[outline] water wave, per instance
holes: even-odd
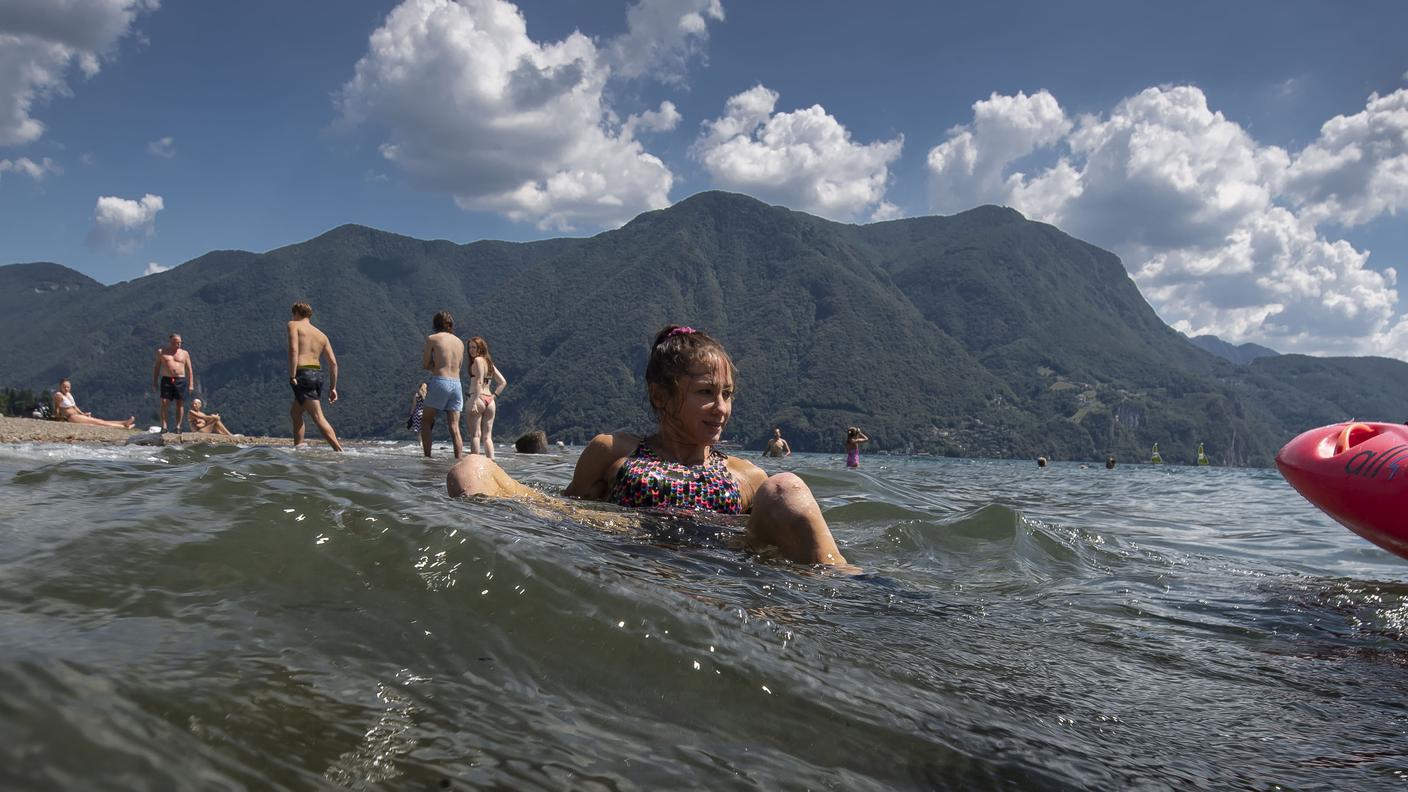
[[[148,449],[32,445],[0,448],[0,499],[10,519],[0,536],[0,781],[6,789],[109,788],[658,788],[738,786],[867,789],[919,788],[1350,787],[1387,786],[1401,768],[1408,587],[1400,565],[1319,516],[1267,472],[1085,468],[889,458],[849,472],[835,459],[797,454],[787,464],[812,485],[842,546],[864,575],[824,572],[750,556],[736,547],[737,523],[640,518],[608,507],[547,509],[525,503],[444,498],[445,459],[422,460],[413,446],[362,447],[355,454],[214,446]],[[551,492],[570,477],[573,457],[504,457],[509,471]]]

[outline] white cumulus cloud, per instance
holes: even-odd
[[[953,127],[947,140],[931,150],[928,155],[932,206],[942,211],[960,211],[971,207],[986,196],[1001,193],[1005,188],[1003,170],[1012,162],[1060,141],[1073,125],[1051,94],[1043,90],[1029,97],[1024,92],[1010,97],[996,94],[973,105],[974,119],[970,127]]]
[[[75,62],[87,78],[99,73],[101,60],[129,30],[138,13],[158,9],[159,0],[6,0],[0,3],[0,145],[18,145],[32,142],[43,136],[44,124],[32,115],[35,105],[55,95],[64,95],[69,91],[66,74]]]
[[[1360,225],[1385,214],[1394,215],[1401,209],[1408,209],[1408,89],[1401,89],[1387,96],[1371,95],[1364,110],[1351,116],[1337,116],[1322,125],[1319,137],[1299,154],[1287,173],[1286,193],[1313,219],[1348,226]]]
[[[156,262],[149,262],[146,266],[142,274],[143,277],[167,271],[171,269],[170,267],[162,265]]]
[[[92,226],[87,239],[89,245],[96,248],[123,253],[130,253],[155,233],[156,216],[165,206],[161,196],[146,194],[139,200],[110,196],[98,197],[95,207]]]
[[[522,12],[506,0],[404,0],[371,36],[368,49],[337,98],[343,122],[386,135],[379,152],[419,189],[449,193],[463,209],[498,212],[514,220],[559,230],[617,225],[642,211],[667,206],[674,175],[634,137],[638,132],[667,130],[679,123],[679,113],[670,102],[622,121],[604,93],[607,80],[649,67],[669,73],[661,63],[682,63],[704,40],[704,21],[723,16],[718,3],[645,0],[630,8],[630,31],[603,49],[579,32],[553,43],[530,40]],[[631,42],[672,18],[673,30],[656,49]]]
[[[790,112],[774,112],[780,95],[760,84],[727,100],[724,115],[706,123],[692,151],[718,186],[743,191],[763,199],[837,220],[892,219],[900,215],[898,209],[884,199],[890,178],[889,166],[902,153],[903,137],[865,144],[854,141],[846,127],[819,105]]]
[[[166,136],[157,140],[148,142],[147,147],[148,153],[154,156],[167,159],[173,158],[176,152],[175,149],[174,138],[170,136]]]
[[[6,159],[0,159],[0,174],[11,172],[25,175],[37,182],[41,181],[50,173],[59,174],[63,172],[62,168],[51,159],[46,157],[37,162],[26,157],[22,157],[14,160]]]
[[[607,48],[607,60],[619,75],[632,78],[646,76],[673,83],[681,82],[691,58],[703,57],[709,20],[720,21],[724,20],[724,10],[720,0],[640,0],[627,10],[628,32],[610,42]]]
[[[1370,96],[1363,112],[1326,121],[1319,138],[1297,153],[1259,143],[1238,124],[1210,108],[1202,91],[1189,85],[1150,88],[1117,104],[1108,112],[1069,120],[1049,93],[991,98],[974,105],[974,122],[956,127],[930,152],[931,204],[938,211],[956,211],[983,202],[1006,204],[1119,254],[1143,292],[1167,322],[1189,334],[1212,333],[1234,342],[1257,341],[1289,352],[1408,355],[1408,327],[1398,301],[1395,267],[1369,267],[1369,254],[1326,232],[1325,225],[1345,227],[1366,222],[1408,206],[1408,88],[1386,97]],[[1030,155],[1044,147],[1056,162],[1033,167]]]

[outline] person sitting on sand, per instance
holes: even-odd
[[[779,457],[790,456],[791,452],[790,446],[786,440],[782,438],[780,428],[773,429],[773,437],[768,440],[762,456],[769,457]]]
[[[187,414],[193,429],[197,433],[220,434],[226,436],[234,436],[232,432],[227,429],[218,413],[206,413],[202,411],[203,404],[201,399],[197,398],[192,400]]]
[[[53,395],[54,411],[62,420],[74,423],[130,429],[135,423],[135,417],[131,416],[124,421],[116,421],[99,419],[77,407],[76,402],[72,394],[72,388],[70,380],[66,378],[60,381],[58,389]]]
[[[741,458],[725,456],[716,449],[732,411],[736,380],[733,362],[722,346],[707,334],[686,326],[670,325],[658,332],[649,354],[645,374],[649,400],[659,422],[654,433],[644,437],[624,432],[596,435],[582,453],[564,495],[630,507],[695,510],[728,514],[748,514],[745,542],[751,550],[775,547],[783,558],[802,563],[839,565],[846,563],[809,488],[797,475],[784,472],[769,477],[761,468]],[[450,496],[474,495],[540,498],[541,493],[512,479],[496,462],[473,454],[454,466],[446,477]]]
[[[869,441],[869,438],[857,427],[853,426],[847,428],[847,437],[845,442],[846,454],[846,466],[849,468],[858,468],[860,464],[860,453],[859,448],[861,444]]]

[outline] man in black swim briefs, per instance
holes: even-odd
[[[182,339],[179,334],[171,333],[166,346],[157,348],[152,377],[153,390],[158,392],[160,400],[159,415],[162,432],[167,430],[170,402],[176,402],[178,410],[175,430],[181,432],[186,419],[186,401],[190,391],[195,389],[195,375],[190,355],[182,346]]]

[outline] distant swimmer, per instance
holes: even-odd
[[[170,402],[175,401],[178,409],[175,431],[180,432],[185,423],[187,395],[196,388],[194,368],[188,351],[182,348],[182,339],[179,334],[171,333],[165,346],[157,348],[152,374],[152,387],[159,395],[159,409],[160,425],[163,432],[167,430]]]
[[[717,448],[733,408],[736,375],[734,365],[724,348],[707,334],[688,326],[668,325],[659,332],[652,343],[644,374],[648,396],[658,422],[655,432],[644,437],[626,432],[596,435],[579,456],[566,496],[632,508],[748,515],[745,542],[755,552],[774,547],[783,558],[806,564],[846,564],[808,486],[792,472],[770,476],[752,462],[723,454]],[[479,495],[541,499],[547,496],[514,480],[492,460],[472,454],[453,467],[446,479],[450,496]]]
[[[1048,459],[1044,456],[1037,456],[1036,460],[1038,467],[1043,468],[1047,467]]]
[[[466,349],[471,358],[470,382],[472,390],[470,412],[468,419],[471,432],[471,454],[482,454],[491,459],[495,458],[492,436],[493,425],[497,410],[497,398],[506,387],[506,379],[496,366],[489,352],[487,342],[482,337],[474,336],[466,344]]]
[[[130,417],[124,421],[116,421],[99,419],[77,407],[70,380],[66,378],[60,381],[58,390],[53,394],[54,411],[62,420],[74,423],[131,429],[135,423],[135,417]]]
[[[1108,469],[1114,469],[1116,466],[1116,458],[1113,456],[1108,456],[1105,462],[1105,467]]]
[[[292,318],[287,324],[289,382],[293,395],[290,411],[295,447],[304,443],[304,413],[311,416],[325,440],[338,452],[343,450],[331,425],[324,415],[320,401],[324,382],[322,359],[325,355],[328,363],[327,381],[330,405],[338,401],[337,383],[338,366],[332,346],[326,335],[311,323],[312,308],[308,303],[300,302],[292,306]]]
[[[216,413],[206,413],[202,411],[203,404],[201,398],[193,399],[188,413],[191,425],[194,431],[198,433],[220,434],[226,436],[234,436],[232,432],[224,425],[220,415]]]
[[[860,464],[860,445],[871,440],[857,427],[852,426],[847,428],[847,437],[845,442],[846,454],[846,467],[851,468],[858,468]]]
[[[464,455],[460,424],[460,417],[464,407],[463,389],[460,376],[465,346],[453,332],[454,320],[448,311],[439,311],[432,319],[433,333],[427,336],[422,353],[422,368],[431,373],[427,384],[419,430],[424,457],[431,458],[432,433],[437,413],[445,412],[453,445],[454,458],[459,459]]]
[[[782,436],[780,427],[773,430],[773,436],[768,440],[762,456],[769,457],[782,457],[789,456],[792,452],[788,443]]]

